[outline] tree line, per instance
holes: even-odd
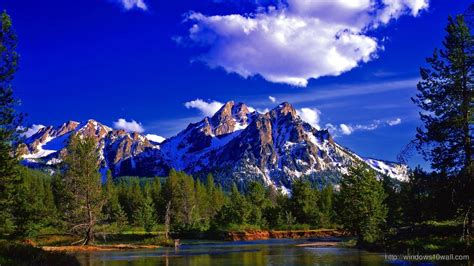
[[[235,183],[229,191],[224,191],[221,185],[217,184],[210,173],[204,181],[182,172],[171,170],[167,177],[142,178],[134,177],[113,178],[110,171],[107,172],[106,181],[102,184],[98,158],[100,156],[95,138],[73,135],[69,141],[66,154],[59,170],[53,175],[36,170],[21,167],[21,181],[16,193],[11,215],[12,221],[10,228],[2,228],[4,233],[8,232],[14,236],[29,236],[54,230],[58,233],[64,232],[73,233],[82,237],[76,244],[90,244],[96,232],[119,233],[125,230],[141,228],[149,233],[158,230],[183,234],[228,230],[232,231],[270,229],[277,230],[330,228],[343,225],[369,242],[378,239],[386,212],[385,202],[386,196],[382,183],[377,177],[375,172],[362,165],[352,169],[348,175],[343,178],[339,190],[330,185],[321,189],[304,179],[297,179],[292,183],[290,195],[274,188],[255,181],[246,184],[240,191]],[[374,227],[373,231],[363,231],[368,227]]]

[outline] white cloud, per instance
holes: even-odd
[[[393,120],[388,120],[387,123],[389,126],[393,126],[401,124],[402,121],[401,118],[397,118]]]
[[[203,61],[212,68],[221,67],[228,72],[236,73],[246,78],[258,74],[270,82],[285,83],[298,86],[306,86],[309,79],[324,76],[336,76],[374,58],[381,47],[377,39],[369,35],[369,30],[406,14],[417,16],[421,10],[428,8],[428,0],[335,0],[331,1],[287,0],[287,5],[280,5],[276,7],[257,8],[254,14],[246,15],[239,14],[207,16],[200,13],[190,13],[187,19],[193,23],[189,31],[189,39],[196,44],[209,48],[207,53],[200,55],[197,59]]]
[[[415,17],[418,16],[420,11],[429,8],[429,0],[381,0],[385,6],[383,9],[379,10],[377,14],[377,18],[379,22],[384,24],[388,23],[391,19],[396,19],[405,14],[408,13]]]
[[[276,98],[272,96],[268,96],[268,99],[273,103],[277,102],[276,101]]]
[[[376,129],[380,126],[381,122],[380,120],[375,120],[371,123],[366,125],[360,125],[360,124],[353,126],[354,130],[371,131]]]
[[[350,126],[345,124],[340,124],[340,129],[341,133],[345,135],[349,135],[353,133],[354,129]]]
[[[198,99],[191,101],[187,102],[184,104],[186,108],[195,108],[201,111],[202,114],[206,116],[211,116],[215,114],[223,105],[223,103],[216,101],[207,102],[202,100],[203,99]]]
[[[298,115],[302,118],[301,119],[305,121],[311,125],[315,128],[319,130],[320,128],[319,121],[320,123],[320,114],[321,114],[320,110],[319,110],[315,108],[302,108],[297,110],[296,110]]]
[[[133,132],[142,133],[144,130],[143,126],[139,123],[134,120],[132,120],[129,122],[122,118],[119,119],[113,123],[115,129],[122,129],[128,132]]]
[[[122,5],[124,9],[129,10],[136,8],[144,10],[147,10],[148,8],[144,0],[115,0]]]
[[[163,142],[166,138],[163,137],[158,135],[152,134],[148,134],[144,136],[149,140],[154,142],[159,143]]]
[[[40,129],[45,127],[44,125],[38,124],[34,124],[24,132],[23,131],[22,135],[27,138],[30,137],[39,131]]]
[[[374,120],[372,123],[368,124],[358,124],[354,125],[346,124],[340,124],[339,128],[340,128],[341,133],[345,135],[349,135],[357,131],[371,131],[377,129],[381,125],[381,121],[379,120]]]
[[[392,120],[387,120],[384,122],[381,120],[375,120],[368,124],[349,124],[341,123],[338,128],[331,124],[326,124],[326,128],[333,134],[337,136],[339,132],[340,133],[344,135],[349,135],[357,131],[370,131],[375,130],[381,127],[389,126],[393,126],[401,124],[401,118],[397,118]]]

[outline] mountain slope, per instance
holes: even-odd
[[[144,135],[112,129],[93,120],[82,123],[71,121],[57,127],[45,127],[26,140],[20,150],[27,165],[42,167],[59,163],[64,152],[65,144],[70,134],[76,133],[96,138],[101,152],[103,169],[110,168],[115,176],[128,175],[148,176],[165,175],[172,168],[196,175],[213,173],[218,181],[225,185],[235,182],[245,182],[249,180],[259,180],[276,187],[287,189],[295,178],[307,177],[319,183],[333,182],[352,165],[359,162],[365,163],[380,173],[402,180],[407,176],[407,166],[371,159],[364,159],[337,144],[327,130],[317,130],[300,118],[294,108],[288,103],[283,103],[264,114],[253,111],[246,104],[229,101],[211,117],[207,117],[196,123],[189,124],[187,128],[161,143],[150,142]]]

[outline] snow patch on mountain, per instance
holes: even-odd
[[[162,143],[166,138],[163,137],[158,135],[152,134],[148,134],[144,136],[149,140],[159,144],[160,143]]]
[[[404,182],[408,181],[408,167],[404,165],[402,165],[395,163],[386,161],[378,160],[370,158],[366,158],[365,161],[370,167],[377,171],[390,177]]]

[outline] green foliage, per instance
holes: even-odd
[[[148,182],[144,187],[143,190],[143,201],[141,205],[136,211],[134,214],[135,216],[135,221],[137,221],[139,225],[143,226],[145,230],[149,233],[151,232],[156,224],[157,218],[156,220],[155,209],[151,196],[151,190]]]
[[[248,186],[246,196],[247,200],[250,204],[250,208],[249,223],[260,226],[265,227],[267,223],[263,216],[263,212],[266,207],[270,204],[266,196],[266,190],[264,186],[260,182],[252,181]]]
[[[412,204],[407,205],[403,205],[406,203],[404,196],[408,194],[406,190],[407,186],[407,183],[402,183],[389,177],[385,176],[383,179],[382,185],[387,195],[386,200],[385,198],[384,203],[387,207],[387,227],[394,227],[403,225],[406,219],[407,211],[406,213],[407,207]],[[403,188],[403,193],[401,192]]]
[[[19,138],[19,134],[18,129],[21,125],[23,119],[22,115],[16,112],[14,108],[18,101],[13,96],[13,91],[11,86],[11,82],[17,69],[19,56],[16,51],[17,43],[17,38],[12,28],[12,24],[9,15],[5,11],[1,14],[0,23],[0,234],[7,234],[13,232],[15,228],[15,220],[13,212],[16,196],[21,180],[19,170],[16,148]]]
[[[207,205],[208,205],[207,211],[205,211],[208,218],[212,220],[212,218],[216,216],[219,211],[223,206],[224,205],[226,200],[224,192],[221,185],[217,186],[216,185],[212,174],[207,175],[206,187],[207,201],[208,201]]]
[[[171,225],[174,230],[182,231],[188,231],[193,229],[196,224],[198,218],[197,205],[195,193],[195,183],[194,179],[183,172],[177,172],[172,170],[170,173],[168,178],[163,187],[163,196],[166,202],[171,202]]]
[[[151,185],[150,192],[150,196],[155,208],[156,220],[157,223],[164,223],[165,204],[164,200],[162,196],[162,187],[161,178],[157,177],[155,177],[152,182]]]
[[[122,180],[119,184],[118,194],[119,202],[123,209],[126,214],[129,225],[135,225],[140,223],[136,220],[137,216],[135,213],[143,205],[144,199],[140,185],[139,178],[133,178],[126,181]]]
[[[67,153],[63,160],[63,172],[61,180],[64,183],[60,193],[65,201],[60,204],[71,232],[84,236],[82,244],[89,244],[94,239],[94,227],[100,218],[103,202],[104,203],[101,184],[101,176],[99,172],[99,154],[96,147],[96,141],[91,137],[82,138],[77,135],[72,135],[67,146]]]
[[[28,265],[69,265],[73,266],[76,265],[80,265],[78,261],[74,255],[64,253],[60,252],[47,252],[40,248],[31,246],[31,245],[17,243],[12,241],[6,241],[2,240],[4,241],[0,241],[0,265],[13,265],[17,266]]]
[[[446,28],[446,36],[443,43],[444,49],[434,51],[433,56],[426,59],[431,68],[420,68],[421,80],[418,84],[418,95],[412,100],[421,110],[420,117],[424,127],[417,130],[418,149],[432,165],[434,169],[451,174],[457,175],[464,169],[470,170],[473,157],[472,129],[469,123],[473,115],[471,107],[474,90],[474,85],[472,77],[472,66],[474,58],[474,46],[473,38],[462,15],[455,18],[449,18],[449,22]]]
[[[386,196],[381,182],[376,179],[375,172],[362,165],[350,169],[348,175],[343,176],[340,185],[340,191],[338,197],[337,207],[339,220],[342,225],[348,230],[357,236],[359,244],[368,243],[373,243],[381,238],[382,232],[382,228],[386,220],[387,208],[384,203]]]
[[[244,195],[243,196],[237,188],[236,184],[233,184],[228,201],[226,203],[222,208],[218,215],[219,216],[218,220],[221,225],[228,225],[232,224],[243,225],[248,223],[251,212],[251,207]]]
[[[296,180],[292,186],[292,196],[290,200],[290,207],[293,214],[296,219],[297,223],[308,223],[314,226],[319,226],[320,220],[320,214],[318,206],[319,193],[316,189],[312,189],[310,183],[306,181],[302,180]]]
[[[43,228],[50,226],[55,227],[59,225],[57,221],[58,217],[53,195],[50,176],[44,173],[26,168],[21,168],[22,183],[19,186],[18,192],[16,196],[15,207],[13,212],[15,219],[16,226],[15,235],[20,236],[34,236]]]
[[[452,195],[453,185],[451,181],[445,174],[433,172],[427,173],[417,167],[410,176],[409,182],[403,183],[401,185],[399,196],[389,191],[389,198],[395,199],[399,198],[403,213],[403,223],[408,224],[419,223],[428,220],[443,220],[455,217],[457,208],[453,202]]]
[[[320,214],[321,212],[319,223],[321,227],[325,228],[329,228],[333,224],[334,216],[335,216],[334,211],[333,201],[334,197],[334,189],[332,185],[327,185],[327,186],[323,188],[320,194],[320,199],[318,202],[318,206],[320,210]]]

